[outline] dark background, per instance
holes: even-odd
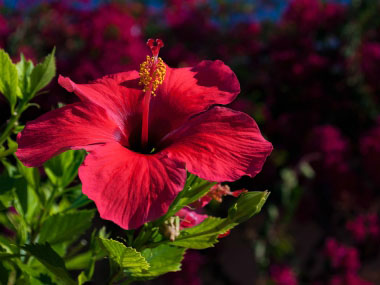
[[[0,1],[0,44],[17,62],[20,52],[37,63],[56,46],[57,72],[79,83],[83,83],[106,74],[137,68],[148,53],[145,43],[147,38],[162,38],[166,44],[160,55],[171,67],[190,66],[204,59],[221,59],[234,70],[239,79],[242,91],[238,98],[230,107],[250,114],[258,123],[265,137],[274,144],[274,150],[261,173],[253,179],[245,177],[231,185],[232,189],[269,190],[271,194],[266,205],[260,214],[234,230],[214,248],[202,251],[190,251],[187,255],[181,272],[167,275],[149,284],[314,284],[349,285],[380,284],[380,225],[378,217],[380,203],[380,118],[379,114],[380,78],[380,2],[371,0],[335,1],[303,0],[283,1],[205,1],[201,0],[179,1],[25,1]],[[53,82],[48,88],[49,92],[34,99],[42,107],[28,110],[22,120],[31,120],[57,106],[58,102],[69,103],[77,100]],[[210,215],[223,215],[232,200],[226,198],[223,204],[212,203],[208,209]],[[9,118],[7,102],[0,96],[0,121],[5,122]],[[99,266],[96,278],[101,279],[106,263]]]

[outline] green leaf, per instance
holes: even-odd
[[[58,278],[62,280],[65,284],[72,285],[77,284],[70,277],[63,260],[51,247],[48,243],[44,244],[31,244],[23,246],[22,248],[37,259],[40,262],[51,272]]]
[[[120,267],[129,271],[130,272],[139,272],[149,269],[149,264],[143,256],[132,247],[127,247],[120,242],[111,239],[99,238],[99,240],[102,246],[109,254],[110,258],[116,262]]]
[[[92,200],[88,199],[89,198],[85,195],[81,193],[72,203],[69,207],[64,210],[64,212],[74,209],[76,209],[84,206],[92,202]],[[77,185],[80,187],[81,189],[81,185]]]
[[[39,199],[36,193],[36,188],[23,177],[18,178],[13,178],[13,185],[15,201],[14,205],[16,208],[17,212],[21,214],[23,219],[28,223],[32,221],[35,217],[35,213],[38,209],[39,204]],[[33,175],[34,171],[39,171],[36,169],[29,169],[28,171],[30,175]],[[38,180],[39,178],[39,172],[38,174]]]
[[[67,269],[72,270],[74,270],[87,269],[90,264],[91,264],[92,258],[92,252],[90,251],[89,251],[76,255],[68,260],[66,261],[66,265]]]
[[[82,162],[85,154],[83,151],[77,151],[71,150],[63,153],[51,159],[44,164],[44,168],[47,175],[50,181],[56,186],[64,188],[68,186],[75,178],[78,172],[78,168]]]
[[[214,244],[218,242],[218,236],[226,232],[238,224],[228,219],[225,219],[213,217],[209,217],[198,225],[194,227],[186,229],[181,231],[179,236],[172,242],[170,244],[182,247],[196,249],[203,249],[214,246]]]
[[[149,270],[144,270],[140,272],[132,272],[131,275],[136,279],[151,279],[160,275],[164,274],[168,272],[173,272],[181,270],[181,262],[184,256],[185,248],[174,247],[169,245],[161,245],[154,248],[148,248],[142,251],[142,256],[147,260],[150,265]]]
[[[27,188],[27,181],[23,178],[17,178],[19,179],[14,179],[14,184],[13,184],[15,191],[16,202],[15,205],[16,209],[20,214],[24,216],[27,214],[28,210],[29,203],[28,202],[29,195]]]
[[[15,254],[4,252],[0,252],[0,260],[7,259],[15,257],[19,257],[21,255]]]
[[[29,185],[35,189],[38,189],[40,184],[40,174],[38,168],[31,168],[24,166],[18,159],[17,161],[17,165],[20,172],[24,178],[25,178]]]
[[[56,71],[55,58],[54,56],[55,52],[55,47],[52,52],[47,56],[45,58],[43,62],[36,65],[32,71],[30,77],[31,82],[29,83],[31,84],[29,98],[31,98],[40,90],[48,85],[55,75]]]
[[[78,285],[83,285],[85,282],[90,281],[87,277],[84,271],[83,271],[79,274],[78,279]]]
[[[0,175],[0,195],[2,195],[6,193],[14,188],[14,180],[16,180],[12,177],[10,177],[9,172],[6,170],[4,170]]]
[[[50,216],[43,222],[40,233],[39,242],[42,243],[47,241],[51,244],[59,243],[67,240],[71,240],[76,237],[82,234],[91,226],[91,222],[94,215],[94,210],[84,210],[80,211],[72,212],[62,214],[61,213]]]
[[[4,50],[0,50],[0,91],[6,98],[9,102],[11,108],[12,114],[17,101],[17,96],[20,95],[20,90],[18,84],[18,75],[16,66],[12,62],[8,54]]]
[[[202,249],[214,246],[214,244],[218,242],[218,236],[228,231],[240,223],[245,221],[254,215],[259,213],[266,200],[269,195],[269,192],[266,191],[262,192],[250,192],[242,194],[237,201],[229,210],[227,218],[223,218],[209,217],[197,226],[190,228],[181,231],[179,236],[169,244],[187,248]]]
[[[266,191],[262,192],[255,191],[253,192],[248,192],[241,195],[235,205],[229,209],[228,218],[234,222],[238,223],[242,223],[261,211],[262,206],[264,205],[270,193],[270,192]]]
[[[192,174],[189,174],[185,185],[183,190],[178,194],[176,198],[170,206],[168,212],[162,217],[158,219],[155,223],[157,225],[161,224],[163,220],[165,220],[177,213],[181,209],[186,206],[196,201],[203,196],[209,191],[212,186],[216,184],[215,182],[210,182],[202,179]]]
[[[30,60],[25,60],[25,58],[23,54],[20,55],[20,60],[16,65],[17,71],[18,69],[18,74],[19,84],[23,97],[28,95],[30,92],[30,81],[31,81],[30,77],[32,72],[34,68],[34,63]]]

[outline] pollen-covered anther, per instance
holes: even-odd
[[[147,56],[146,60],[140,65],[140,69],[139,73],[140,79],[139,84],[144,86],[143,91],[145,92],[150,89],[151,94],[155,96],[155,91],[157,90],[158,86],[162,84],[165,77],[166,71],[166,66],[161,58],[159,56],[158,58]]]

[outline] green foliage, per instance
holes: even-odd
[[[37,189],[39,188],[40,184],[40,174],[38,169],[36,168],[31,168],[24,166],[18,159],[17,162],[18,169],[20,173],[25,179],[28,184],[29,185],[34,188]]]
[[[78,285],[81,285],[88,281],[90,281],[86,275],[85,272],[81,272],[78,277]]]
[[[120,267],[129,272],[140,272],[149,269],[149,264],[143,256],[132,247],[127,247],[120,242],[111,239],[99,238],[99,240],[103,248],[107,251],[109,255]]]
[[[48,243],[43,244],[31,244],[23,246],[22,248],[37,259],[40,262],[52,273],[65,284],[77,284],[71,278],[65,266],[64,260],[54,251]]]
[[[261,211],[261,209],[265,203],[270,193],[267,191],[261,192],[253,191],[255,192],[250,192],[242,194],[239,198],[235,205],[230,208],[228,215],[228,219],[237,223],[242,223]]]
[[[63,213],[56,214],[49,217],[43,222],[40,232],[39,243],[49,242],[51,244],[59,243],[64,241],[71,240],[76,237],[82,234],[91,226],[91,222],[94,215],[94,210],[82,210],[80,211],[72,212],[61,214]]]
[[[20,92],[18,85],[18,75],[16,66],[12,62],[8,54],[4,50],[0,50],[0,92],[5,96],[9,103],[11,107],[11,111],[13,112],[15,106],[17,101],[17,96],[19,96]]]
[[[154,248],[148,248],[142,251],[142,256],[146,259],[150,266],[148,270],[144,270],[140,272],[134,272],[130,274],[137,280],[144,279],[151,279],[158,276],[166,273],[171,272],[179,271],[181,268],[181,262],[183,258],[186,249],[168,245],[161,245]]]
[[[40,90],[48,85],[51,80],[52,80],[56,73],[55,56],[54,58],[55,52],[55,47],[52,52],[47,56],[46,57],[43,62],[36,65],[32,71],[30,75],[30,95],[28,96],[32,97]]]
[[[22,94],[30,94],[31,79],[30,78],[32,72],[34,68],[34,63],[30,60],[25,60],[25,58],[23,54],[21,54],[20,59],[20,60],[16,65],[16,66],[18,73],[19,85]]]
[[[52,158],[44,164],[44,168],[46,173],[53,185],[63,188],[67,187],[75,178],[78,172],[78,168],[82,162],[84,157],[84,151],[79,151],[69,150],[57,156]]]
[[[194,227],[188,229],[182,230],[180,236],[171,244],[187,248],[199,249],[203,249],[214,246],[214,244],[218,242],[218,236],[225,233],[240,223],[243,222],[259,212],[264,204],[269,194],[270,193],[266,192],[250,192],[242,194],[238,200],[229,210],[228,217],[223,219],[221,218],[210,217],[206,219],[200,224]]]
[[[214,244],[218,242],[218,236],[226,232],[238,224],[227,219],[223,219],[214,217],[209,217],[200,224],[194,227],[188,229],[182,230],[180,235],[172,244],[182,247],[196,249],[203,249],[214,246]]]
[[[184,207],[196,201],[203,196],[209,191],[212,186],[216,184],[215,182],[210,182],[202,179],[194,175],[189,173],[186,183],[183,190],[179,193],[174,201],[171,205],[167,213],[161,218],[157,222],[157,224],[168,218],[172,216]]]

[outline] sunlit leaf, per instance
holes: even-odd
[[[164,274],[168,272],[173,272],[181,270],[181,261],[183,260],[184,254],[186,249],[172,246],[168,245],[161,245],[154,248],[147,248],[142,251],[142,256],[147,260],[150,265],[149,270],[144,270],[141,272],[133,272],[131,275],[136,279],[151,279],[160,275]]]
[[[82,210],[80,211],[72,212],[61,214],[63,213],[56,214],[49,217],[45,220],[41,228],[39,242],[42,243],[47,241],[51,244],[62,242],[67,240],[71,240],[76,237],[82,234],[91,226],[91,222],[94,215],[94,210]]]
[[[23,96],[27,96],[30,92],[30,76],[33,70],[34,66],[32,61],[30,60],[26,60],[23,54],[20,55],[20,60],[16,65],[16,67],[18,71],[19,85]]]
[[[0,92],[5,96],[9,103],[12,111],[13,111],[17,101],[17,96],[21,93],[18,85],[18,75],[16,66],[12,62],[8,54],[4,50],[0,50]]]
[[[209,217],[198,225],[194,227],[186,229],[181,231],[180,236],[175,239],[171,244],[182,247],[196,249],[203,249],[214,246],[214,244],[218,242],[218,236],[226,232],[238,224],[227,219],[218,218],[214,217]]]
[[[40,90],[48,85],[55,75],[56,71],[55,56],[55,47],[52,52],[47,56],[45,58],[43,62],[36,65],[32,71],[30,77],[31,82],[30,83],[31,87],[30,88],[30,97],[32,97]]]
[[[218,242],[219,235],[223,234],[240,223],[245,221],[260,211],[266,200],[269,194],[266,190],[263,192],[250,192],[242,194],[234,205],[229,209],[229,213],[227,218],[208,217],[200,224],[194,227],[182,230],[177,238],[169,244],[187,248],[202,249],[214,246],[214,244]]]
[[[139,272],[149,269],[149,264],[143,256],[132,247],[127,247],[120,242],[111,239],[99,238],[99,240],[102,246],[108,253],[111,259],[115,261],[120,267],[129,271],[130,272]]]

